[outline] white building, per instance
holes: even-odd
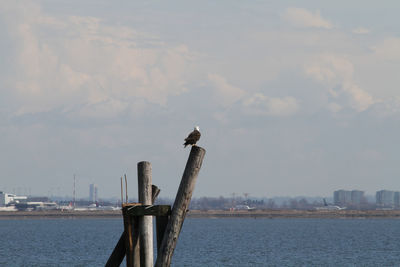
[[[17,196],[13,194],[10,194],[0,191],[0,206],[6,206],[11,203],[17,203],[22,202],[27,200],[27,197],[25,196]]]

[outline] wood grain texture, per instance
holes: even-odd
[[[183,224],[196,182],[206,151],[202,148],[198,146],[193,146],[190,153],[182,178],[175,200],[171,213],[171,215],[166,228],[157,258],[155,266],[160,267],[165,267],[170,266],[173,253]]]

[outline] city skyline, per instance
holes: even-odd
[[[183,149],[183,140],[198,124],[202,136],[197,144],[207,150],[193,196],[228,196],[233,192],[248,192],[251,196],[328,194],[340,188],[357,188],[371,194],[380,189],[400,188],[397,144],[400,133],[400,77],[397,73],[400,65],[400,22],[398,18],[399,2],[338,1],[332,2],[311,1],[293,2],[202,1],[197,3],[180,1],[130,2],[114,3],[107,1],[5,1],[0,7],[0,56],[2,60],[0,67],[0,191],[25,186],[34,195],[47,195],[50,189],[62,195],[72,194],[74,173],[77,177],[76,196],[87,195],[87,185],[96,183],[103,197],[118,197],[120,193],[120,177],[127,173],[129,195],[137,195],[136,164],[141,161],[152,162],[153,183],[161,189],[161,197],[173,197],[176,193],[186,162],[190,148]]]
[[[374,192],[368,192],[357,189],[347,189],[339,188],[326,195],[317,193],[309,195],[268,195],[254,196],[246,192],[233,192],[227,195],[211,196],[206,195],[198,196],[198,198],[207,197],[241,198],[244,199],[264,199],[277,198],[288,199],[292,198],[297,199],[303,198],[310,199],[319,199],[322,201],[324,198],[332,200],[334,204],[353,203],[360,203],[362,198],[371,199],[377,197],[377,194],[381,194],[382,192],[391,194],[400,193],[400,190],[394,189],[383,188],[375,190]],[[63,195],[59,193],[61,189],[57,189],[58,193],[52,190],[48,190],[46,195],[31,194],[29,188],[19,187],[10,190],[0,190],[2,192],[12,194],[19,196],[44,197],[67,199],[74,199],[73,192]],[[76,200],[86,200],[94,202],[106,199],[111,199],[120,200],[120,195],[117,196],[99,197],[97,184],[93,183],[89,184],[89,192],[83,195],[76,195]],[[129,199],[137,199],[136,192],[135,190],[131,196],[129,193]],[[171,199],[175,196],[164,196],[163,199]]]

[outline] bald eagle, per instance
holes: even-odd
[[[199,127],[197,126],[196,126],[193,131],[189,134],[187,138],[184,139],[185,143],[183,144],[185,148],[188,145],[195,145],[198,140],[199,140],[201,135],[199,131]]]

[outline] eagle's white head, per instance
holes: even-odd
[[[199,126],[195,126],[194,129],[195,130],[199,131],[199,129],[200,131]]]

